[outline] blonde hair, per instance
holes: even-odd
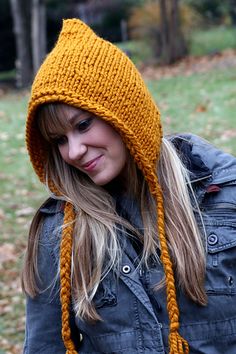
[[[109,192],[104,188],[96,185],[85,175],[63,161],[56,146],[50,141],[48,130],[63,128],[65,122],[60,118],[61,104],[54,103],[40,107],[38,114],[38,122],[41,133],[48,145],[49,152],[46,167],[46,175],[61,194],[60,199],[68,201],[73,204],[76,212],[76,217],[74,221],[74,230],[72,260],[72,291],[77,316],[87,320],[100,320],[93,303],[93,298],[100,282],[110,270],[118,271],[122,252],[117,235],[117,224],[125,232],[132,234],[139,238],[143,245],[143,252],[140,262],[148,265],[148,260],[151,255],[158,260],[159,243],[156,226],[156,202],[149,192],[147,183],[131,157],[129,159],[127,165],[127,181],[124,186],[126,193],[130,194],[140,207],[143,226],[143,234],[138,231],[126,220],[117,214],[114,200]],[[157,172],[163,193],[164,203],[166,232],[167,240],[177,277],[178,284],[191,300],[202,305],[206,305],[206,295],[204,287],[205,265],[205,255],[203,238],[196,222],[194,212],[199,212],[190,181],[188,172],[176,152],[171,142],[163,138],[159,160],[157,164]],[[35,296],[38,291],[36,279],[38,275],[37,268],[37,248],[41,225],[40,214],[37,213],[30,228],[28,247],[22,277],[23,289],[31,296]],[[163,282],[156,285],[156,290],[163,286]],[[196,210],[192,210],[194,203]]]

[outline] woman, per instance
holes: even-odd
[[[235,285],[236,263],[235,210],[236,159],[216,149],[196,136],[186,135],[163,138],[159,112],[138,72],[131,62],[118,48],[100,38],[83,22],[75,20],[65,20],[57,44],[41,66],[33,84],[26,127],[26,142],[33,167],[41,182],[47,186],[50,197],[35,215],[31,227],[22,278],[23,288],[27,295],[26,337],[24,353],[120,353],[192,353],[227,354],[236,352],[236,289]]]

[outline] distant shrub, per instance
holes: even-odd
[[[159,2],[152,0],[151,1],[145,2],[140,6],[134,7],[131,12],[128,23],[129,26],[130,36],[133,39],[146,39],[151,36],[152,37],[155,33],[160,31],[161,19],[161,14]],[[186,35],[190,32],[188,31],[198,27],[202,24],[203,20],[200,14],[194,9],[186,4],[180,4],[180,18],[181,28]]]
[[[158,59],[158,61],[167,64],[179,59],[185,55],[188,51],[187,47],[189,32],[201,24],[201,16],[191,7],[185,4],[180,4],[178,8],[178,15],[173,15],[173,11],[175,2],[172,0],[166,0],[166,11],[167,15],[166,22],[164,22],[160,2],[154,0],[142,2],[143,4],[132,9],[128,23],[130,35],[132,39],[140,39],[149,42],[154,54]]]
[[[230,24],[234,24],[236,13],[236,0],[200,0],[202,1],[196,0],[185,0],[185,2],[201,15],[204,20],[204,23],[209,26],[209,25]]]

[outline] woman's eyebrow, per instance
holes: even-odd
[[[68,124],[72,126],[77,122],[79,118],[79,121],[83,121],[82,120],[94,117],[95,116],[91,113],[88,112],[82,115],[78,113],[76,113],[70,117],[68,119]],[[55,131],[48,131],[48,136],[52,139],[59,136],[63,134],[63,132],[53,130]],[[63,130],[64,132],[64,129]]]
[[[52,139],[59,136],[61,134],[59,134],[55,132],[48,132],[48,136]]]
[[[86,119],[90,118],[94,116],[93,114],[89,112],[86,112],[82,114],[80,113],[76,113],[70,117],[68,118],[68,122],[72,125],[79,119],[81,121],[85,119]]]

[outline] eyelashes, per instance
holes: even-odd
[[[52,139],[52,143],[56,145],[60,145],[60,146],[65,144],[67,141],[67,140],[66,136],[59,136],[61,137],[56,137]]]
[[[76,128],[79,132],[83,132],[87,130],[90,126],[92,122],[95,119],[92,117],[85,119],[76,124],[75,128],[76,126]]]
[[[89,117],[76,123],[73,129],[82,134],[88,131],[94,119],[94,117]],[[58,135],[60,136],[55,136],[51,138],[52,143],[56,145],[61,146],[67,143],[67,136],[65,135]]]

